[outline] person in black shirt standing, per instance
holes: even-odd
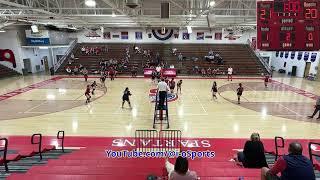
[[[178,80],[177,87],[177,95],[180,90],[180,95],[181,93],[182,80],[180,80],[179,82]]]
[[[320,111],[320,96],[319,96],[316,102],[316,103],[315,107],[314,105],[315,109],[312,115],[310,116],[308,116],[308,118],[312,118],[316,115],[318,111]],[[320,119],[320,112],[319,113],[318,118],[316,119]]]
[[[213,100],[214,98],[217,99],[216,92],[217,94],[217,83],[214,81],[211,91],[212,91]]]
[[[130,96],[132,95],[131,92],[130,92],[128,87],[127,86],[123,94],[122,99],[122,109],[126,100],[127,101],[129,105],[130,109],[131,107],[132,109],[129,97]]]
[[[239,105],[240,103],[240,98],[242,94],[244,89],[243,88],[241,83],[239,83],[239,87],[237,89],[238,103]]]
[[[94,92],[97,86],[97,84],[95,80],[91,85],[92,92],[91,90],[92,95],[94,95]]]
[[[243,152],[238,152],[236,161],[242,163],[243,166],[247,168],[257,168],[268,167],[268,166],[264,152],[264,148],[263,144],[260,140],[260,137],[258,133],[252,133],[250,139],[251,140],[246,141]]]

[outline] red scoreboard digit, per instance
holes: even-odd
[[[275,1],[257,1],[257,48],[263,50],[302,50],[311,51],[320,49],[320,32],[319,28],[320,24],[320,19],[319,15],[320,9],[320,0],[279,0]]]

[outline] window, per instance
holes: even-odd
[[[284,53],[286,54],[284,55],[286,59],[287,58],[289,57],[289,52],[288,51]]]
[[[295,51],[292,51],[291,53],[291,57],[290,55],[291,59],[293,59],[295,58],[295,53],[296,55]]]
[[[282,58],[284,54],[284,52],[280,52],[280,57]]]
[[[302,59],[303,52],[298,52],[298,54],[297,59],[300,60]]]
[[[305,52],[304,55],[304,61],[308,61],[309,59],[309,52]]]
[[[317,53],[311,53],[311,59],[310,57],[311,62],[315,62],[316,61]]]

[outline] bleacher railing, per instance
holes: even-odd
[[[3,152],[2,155],[0,153],[0,157],[2,157],[2,162],[4,165],[6,173],[7,172],[9,171],[7,161],[7,156],[8,140],[5,138],[0,138],[0,141],[2,145],[3,143],[3,148],[0,149],[0,152]]]
[[[75,40],[74,40],[71,42],[69,47],[63,57],[59,59],[59,60],[54,66],[54,72],[56,72],[64,62],[69,56],[76,45],[78,41],[77,40],[76,38]]]
[[[313,151],[313,147],[318,146],[320,147],[320,143],[310,142],[309,141],[308,148],[309,152],[309,156],[310,160],[312,163],[313,165],[313,156],[320,158],[320,154],[314,154]]]
[[[180,130],[161,130],[159,133],[159,140],[161,145],[162,143],[161,150],[164,151],[181,151],[181,138],[182,134]]]
[[[136,130],[135,133],[135,138],[136,150],[139,152],[146,152],[157,151],[158,149],[158,147],[154,146],[157,144],[158,138],[158,132],[155,130]]]
[[[268,63],[261,57],[259,52],[258,52],[254,49],[252,48],[252,44],[250,43],[253,43],[249,40],[247,40],[247,43],[249,47],[249,51],[250,50],[252,54],[254,54],[263,66],[264,66],[270,76],[272,74],[272,70]]]
[[[41,161],[42,159],[42,134],[33,134],[31,137],[31,144],[39,145],[38,146],[38,150],[37,155],[38,153]]]
[[[155,151],[159,152],[178,151],[180,152],[182,147],[181,142],[181,140],[182,134],[180,130],[162,130],[159,132],[156,130],[136,130],[135,133],[135,137],[136,151],[141,152],[155,152]]]
[[[275,155],[275,162],[280,155],[279,154],[279,148],[284,148],[285,144],[284,142],[284,138],[282,137],[277,136],[274,138],[275,144],[275,152],[276,150]],[[280,140],[280,145],[278,141],[278,140]]]
[[[63,153],[64,151],[64,134],[65,136],[64,131],[58,131],[57,136],[57,140],[61,140],[61,149]]]

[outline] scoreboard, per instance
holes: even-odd
[[[257,47],[261,50],[300,50],[311,51],[320,49],[320,27],[319,29],[320,21],[320,0],[275,0],[273,1],[257,1]]]

